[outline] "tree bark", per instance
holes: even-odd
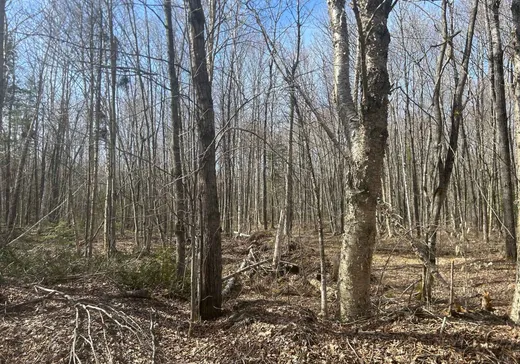
[[[262,217],[263,229],[266,230],[268,229],[268,213],[267,209],[268,203],[267,188],[267,171],[268,167],[267,162],[267,152],[268,122],[270,106],[271,95],[274,84],[273,81],[273,72],[274,62],[272,57],[269,62],[269,82],[265,97],[264,111],[263,130],[262,169]]]
[[[345,0],[328,0],[329,14],[333,33],[334,55],[334,78],[336,90],[336,106],[340,120],[345,129],[350,153],[350,175],[348,179],[347,199],[345,215],[345,232],[342,245],[338,284],[340,308],[340,316],[344,321],[367,315],[370,311],[370,274],[376,234],[376,207],[381,188],[381,176],[387,135],[388,97],[390,86],[387,68],[388,51],[390,36],[387,26],[387,21],[391,8],[391,0],[368,0],[353,4],[356,15],[360,40],[362,97],[361,114],[357,115],[352,99],[349,76],[349,51],[348,36],[345,12]]]
[[[173,170],[175,206],[174,210],[176,222],[174,227],[176,240],[176,262],[177,278],[181,278],[184,274],[185,268],[185,228],[184,224],[185,216],[185,200],[182,176],[182,150],[180,140],[182,125],[180,110],[180,92],[179,83],[175,66],[175,54],[172,15],[171,0],[164,0],[164,7],[167,31],[168,51],[168,66],[170,82],[171,96],[172,140],[173,164]]]
[[[220,215],[218,203],[215,163],[215,145],[214,112],[211,85],[208,73],[204,34],[205,19],[203,9],[200,0],[187,0],[189,15],[191,51],[191,75],[196,98],[196,106],[198,110],[197,122],[200,147],[198,181],[201,196],[202,236],[200,315],[201,319],[206,320],[218,317],[221,313],[222,295],[222,271]]]
[[[6,0],[0,0],[0,131],[4,131],[3,111],[6,89],[5,66],[4,48],[6,35],[6,28],[5,24],[6,16]],[[2,163],[0,163],[2,179],[3,181],[1,191],[7,191],[9,188],[9,183],[7,170],[9,162],[6,157],[2,157]],[[0,222],[3,210],[1,205],[2,201],[2,197],[0,195]],[[4,152],[7,152],[7,148],[3,147]],[[8,207],[8,201],[6,200],[6,207]],[[0,231],[1,229],[1,223],[0,225]]]
[[[115,177],[116,159],[115,155],[116,141],[116,93],[117,41],[114,34],[113,13],[113,5],[112,0],[110,0],[108,6],[108,24],[110,35],[110,98],[108,134],[107,149],[107,179],[105,199],[104,226],[104,236],[105,254],[109,257],[113,254],[116,248],[115,244]]]
[[[443,162],[439,154],[438,177],[438,183],[434,193],[432,205],[432,211],[426,233],[426,251],[422,258],[425,268],[423,279],[423,297],[428,303],[431,299],[431,293],[433,281],[431,276],[437,274],[436,265],[436,250],[437,234],[441,217],[441,211],[445,203],[451,176],[453,171],[458,144],[459,131],[463,116],[463,111],[464,105],[462,100],[468,75],[469,59],[470,59],[475,23],[478,10],[479,0],[475,0],[468,28],[465,47],[463,55],[461,70],[461,79],[456,81],[456,88],[453,96],[450,116],[451,124],[449,143],[444,161]],[[438,82],[440,82],[440,75],[438,75]]]
[[[316,210],[318,229],[318,246],[320,258],[320,314],[326,319],[328,315],[327,302],[327,290],[326,267],[325,245],[324,238],[324,228],[322,206],[320,192],[320,186],[313,163],[309,143],[309,133],[305,128],[299,109],[297,105],[298,118],[301,127],[303,143],[303,151],[308,162],[309,170],[312,183],[312,188],[316,205]]]
[[[511,11],[513,20],[514,34],[513,41],[514,39],[514,63],[515,69],[514,80],[515,102],[515,107],[514,116],[517,123],[520,121],[520,0],[512,0]],[[510,315],[510,317],[515,323],[520,324],[520,264],[517,258],[516,279],[515,290]],[[516,166],[517,170],[520,170],[520,158],[517,157],[520,155],[520,128],[516,128],[516,153],[517,151]],[[517,219],[516,226],[516,231],[517,235],[520,234],[520,223]],[[517,257],[519,255],[517,250]]]
[[[503,50],[500,32],[499,10],[500,4],[500,0],[488,0],[488,6],[491,8],[490,27],[492,49],[491,56],[492,65],[494,76],[494,83],[492,86],[494,94],[495,108],[495,115],[499,130],[499,144],[501,160],[500,163],[500,169],[502,177],[502,184],[501,188],[502,196],[503,223],[505,230],[505,251],[506,259],[516,262],[516,244],[514,195],[513,170],[509,139],[510,140],[506,101],[503,59]]]
[[[25,131],[24,141],[19,163],[17,168],[14,185],[8,211],[7,226],[9,234],[8,238],[6,239],[6,243],[12,239],[14,233],[15,221],[18,215],[18,211],[24,176],[24,171],[31,141],[34,135],[34,126],[37,122],[39,115],[40,106],[42,101],[45,77],[44,74],[44,67],[43,65],[39,75],[38,83],[37,96],[35,108],[35,113]],[[43,64],[46,63],[48,53],[46,52]]]

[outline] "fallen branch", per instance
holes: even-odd
[[[222,282],[228,281],[225,287],[222,292],[222,296],[227,296],[230,292],[234,285],[237,277],[239,273],[240,274],[244,272],[252,269],[266,263],[268,259],[248,265],[248,263],[252,263],[256,260],[255,256],[253,252],[253,246],[250,246],[248,254],[243,260],[238,270],[230,275],[223,277]]]
[[[233,232],[235,238],[249,238],[252,236],[249,234],[243,233],[235,231],[234,234]]]
[[[154,331],[155,321],[154,323],[155,310],[152,310],[152,312],[150,312],[150,324],[149,329],[151,338],[152,348],[151,359],[151,363],[153,364],[155,363],[156,353],[156,340]]]
[[[51,292],[46,295],[42,297],[40,297],[27,301],[11,305],[4,304],[4,312],[13,311],[14,311],[25,306],[26,306],[39,303],[51,298],[53,296],[54,296],[55,292]]]
[[[226,281],[234,277],[239,274],[249,270],[257,267],[260,265],[264,264],[269,261],[269,259],[265,259],[261,261],[251,265],[245,267],[236,271],[236,272],[224,277],[223,277],[222,281]]]
[[[143,347],[149,352],[152,359],[152,364],[156,354],[155,337],[153,332],[154,320],[153,315],[150,316],[150,327],[146,330],[133,318],[122,311],[116,309],[109,305],[97,305],[85,300],[75,298],[72,296],[63,292],[40,286],[33,286],[36,292],[44,292],[45,296],[39,297],[30,301],[11,306],[10,309],[33,303],[40,302],[46,300],[52,300],[64,302],[73,307],[75,312],[74,328],[72,334],[70,351],[69,352],[69,363],[82,363],[78,349],[88,350],[92,356],[93,362],[98,363],[102,361],[98,356],[99,352],[96,351],[96,346],[94,342],[92,327],[92,313],[97,313],[100,319],[102,328],[105,347],[103,353],[108,359],[112,358],[111,347],[107,339],[107,332],[105,329],[109,322],[118,327],[119,334],[124,331],[128,332],[135,337],[141,347]],[[140,297],[144,296],[144,292],[132,291],[131,297]]]
[[[76,300],[71,296],[63,292],[52,289],[47,288],[40,286],[34,286],[36,293],[39,290],[46,292],[51,296],[58,295],[70,301],[72,301],[76,304]]]

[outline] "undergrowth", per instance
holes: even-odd
[[[18,242],[13,246],[0,248],[0,284],[7,280],[27,284],[39,284],[48,285],[77,280],[93,278],[110,281],[122,290],[165,290],[169,293],[179,296],[187,296],[189,291],[189,282],[185,280],[179,281],[176,276],[176,267],[174,251],[170,248],[160,249],[146,255],[117,253],[114,258],[108,259],[102,254],[96,254],[89,259],[77,253],[74,239],[68,239],[58,234],[64,230],[64,226],[58,225],[41,234],[38,239],[33,238]]]
[[[182,288],[183,292],[189,292],[187,281],[178,281],[176,275],[176,265],[174,259],[174,250],[167,248],[153,252],[152,254],[139,258],[129,259],[125,257],[120,257],[113,276],[116,283],[122,288],[135,290],[144,289],[152,289],[150,290],[164,289],[172,292]]]

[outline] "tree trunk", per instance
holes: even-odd
[[[467,77],[476,17],[477,16],[479,0],[475,0],[475,2],[468,28],[465,47],[463,55],[461,70],[461,79],[456,81],[456,88],[453,96],[450,116],[451,124],[451,128],[449,142],[445,159],[442,161],[439,153],[438,179],[438,183],[434,192],[432,207],[432,211],[426,233],[426,243],[427,251],[422,257],[425,268],[423,278],[423,297],[428,303],[431,299],[431,293],[433,281],[431,276],[437,273],[436,268],[437,234],[441,217],[441,212],[442,208],[445,204],[449,185],[454,165],[457,150],[460,125],[462,121],[464,104],[462,99],[465,88]],[[437,82],[441,82],[439,73]]]
[[[172,147],[173,155],[173,171],[174,185],[175,209],[176,221],[175,225],[176,249],[177,278],[181,278],[184,274],[185,268],[185,228],[184,224],[185,216],[185,200],[182,176],[182,150],[180,142],[180,137],[182,126],[180,111],[180,92],[179,83],[175,66],[175,57],[172,15],[171,0],[164,0],[164,7],[167,31],[168,49],[168,66],[170,82],[171,95],[171,99],[172,135],[173,143]]]
[[[115,250],[115,169],[116,159],[115,155],[116,141],[116,91],[117,41],[114,34],[113,13],[113,4],[111,0],[108,5],[108,24],[110,35],[110,97],[108,138],[107,145],[107,179],[105,200],[104,231],[104,238],[105,252],[108,258],[112,255]]]
[[[391,6],[391,0],[368,0],[354,3],[360,41],[362,97],[361,114],[358,118],[352,99],[349,76],[349,52],[348,35],[345,12],[345,0],[330,1],[328,3],[333,36],[334,52],[334,69],[337,109],[340,120],[346,131],[350,149],[350,172],[345,215],[345,233],[343,239],[340,263],[338,287],[339,291],[340,315],[343,320],[349,320],[369,314],[370,308],[370,273],[376,233],[376,207],[381,188],[381,176],[387,135],[388,95],[390,91],[390,86],[387,69],[388,49],[390,37],[387,27],[387,21]]]
[[[274,62],[271,57],[269,64],[269,83],[265,98],[264,110],[263,131],[263,138],[262,161],[262,217],[263,229],[266,230],[268,229],[268,214],[267,207],[268,203],[267,188],[267,148],[268,126],[268,122],[269,112],[270,106],[271,94],[273,87],[273,70]]]
[[[488,5],[492,11],[489,25],[490,29],[492,46],[491,59],[494,76],[494,83],[492,86],[494,94],[495,108],[495,115],[499,130],[500,165],[500,169],[502,177],[502,184],[501,188],[502,194],[503,223],[505,231],[505,251],[506,259],[516,262],[516,243],[514,207],[514,191],[512,158],[511,158],[509,129],[507,113],[503,59],[503,49],[501,40],[500,29],[499,14],[500,0],[488,0]]]
[[[201,197],[202,219],[201,223],[202,229],[202,241],[200,315],[202,320],[213,319],[220,315],[222,300],[222,277],[220,215],[218,203],[215,163],[215,144],[214,113],[211,87],[206,60],[204,29],[205,19],[201,0],[187,0],[189,13],[191,52],[191,62],[192,80],[196,98],[196,106],[198,110],[197,124],[198,128],[200,149],[199,162],[199,185]]]
[[[6,28],[5,23],[6,17],[6,13],[5,9],[6,5],[6,0],[0,0],[0,131],[4,131],[3,113],[3,109],[5,97],[6,89],[5,66],[4,48],[6,36]],[[2,176],[3,181],[1,191],[8,190],[9,182],[7,178],[6,168],[8,162],[6,157],[3,157],[4,161],[0,165],[2,169],[0,172]],[[0,221],[2,221],[1,217],[2,215],[2,208],[1,206],[2,198],[0,195]],[[3,151],[6,152],[5,145]],[[1,229],[1,223],[0,225],[0,231]],[[6,205],[8,203],[6,200]]]
[[[304,153],[308,163],[314,197],[316,204],[316,208],[318,228],[318,246],[320,258],[320,314],[326,319],[328,314],[327,303],[327,290],[326,267],[325,245],[324,240],[324,229],[322,208],[320,192],[320,187],[312,160],[309,143],[309,134],[304,125],[299,109],[297,108],[302,134]]]
[[[39,75],[36,104],[35,107],[35,113],[25,131],[25,137],[23,142],[23,146],[19,162],[16,173],[13,190],[11,195],[8,213],[7,224],[9,235],[4,244],[10,241],[13,236],[15,224],[15,221],[18,215],[18,210],[24,177],[24,171],[31,141],[34,135],[34,125],[36,124],[39,113],[43,95],[44,75],[44,65],[43,65]],[[48,53],[46,52],[43,64],[46,62]]]
[[[515,102],[515,121],[517,124],[520,120],[520,0],[512,0],[511,11],[513,20],[514,34],[514,59],[515,71],[514,80]],[[515,289],[510,316],[510,317],[515,323],[520,324],[520,264],[517,258],[516,280]],[[517,154],[516,165],[517,171],[520,170],[520,149],[520,128],[516,128],[516,150]],[[516,228],[516,233],[520,235],[520,224],[517,219]]]

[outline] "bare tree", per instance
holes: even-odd
[[[108,8],[108,24],[110,40],[110,99],[107,149],[108,153],[107,160],[107,179],[105,199],[104,231],[105,247],[105,253],[109,258],[114,252],[116,247],[115,236],[115,185],[116,163],[116,135],[117,131],[116,120],[116,99],[117,55],[117,40],[114,34],[114,16],[113,12],[114,8],[113,0],[109,0],[107,4]]]
[[[345,0],[328,1],[331,26],[333,32],[335,93],[338,115],[347,135],[350,165],[345,216],[345,233],[343,239],[340,262],[338,287],[339,291],[340,312],[342,319],[347,320],[366,315],[370,309],[370,281],[371,267],[376,235],[376,215],[377,199],[381,190],[381,178],[385,146],[388,133],[387,129],[388,97],[390,86],[387,69],[388,49],[391,38],[386,24],[392,4],[389,0],[370,0],[353,3],[358,26],[361,58],[361,112],[358,116],[352,100],[349,75],[349,51],[348,34],[345,11]]]
[[[5,51],[4,47],[6,42],[6,25],[5,27],[6,19],[6,0],[0,0],[0,130],[4,130],[3,111],[6,89],[5,64]],[[4,182],[3,184],[7,185],[5,178],[5,174],[4,161],[0,165],[2,169],[1,171]],[[2,199],[0,196],[0,218],[1,220],[2,203]]]
[[[488,0],[486,6],[491,9],[490,17],[486,11],[488,18],[488,26],[490,29],[491,47],[492,79],[494,83],[492,86],[493,100],[495,104],[495,115],[499,130],[500,166],[502,186],[501,190],[503,199],[502,205],[503,213],[503,221],[505,232],[505,254],[507,259],[516,262],[516,244],[515,221],[513,170],[510,146],[510,135],[508,121],[506,99],[504,71],[504,53],[501,39],[499,14],[500,0]]]
[[[463,111],[464,107],[463,98],[465,88],[468,75],[469,60],[470,60],[476,18],[478,10],[479,0],[475,0],[466,36],[466,41],[460,71],[460,76],[456,75],[456,87],[453,96],[450,114],[451,128],[446,154],[443,160],[441,152],[443,151],[439,150],[438,169],[438,182],[432,198],[432,210],[426,233],[426,251],[421,254],[425,269],[423,277],[423,296],[428,303],[431,299],[432,281],[433,274],[439,277],[436,267],[437,235],[441,218],[441,210],[445,203],[449,185],[455,162],[455,158],[458,146],[459,133],[461,124],[463,119]],[[444,61],[440,58],[437,70],[442,70],[443,66],[439,66]],[[437,74],[439,83],[442,76],[442,72]],[[437,120],[440,129],[442,127],[442,120]],[[440,135],[437,143],[442,143]],[[444,42],[449,42],[451,39],[444,39]],[[444,9],[446,5],[444,0],[443,5]],[[434,95],[435,98],[440,96]]]
[[[187,0],[188,17],[190,29],[191,61],[192,82],[195,90],[197,113],[197,122],[199,138],[199,189],[201,205],[201,228],[202,242],[200,312],[200,316],[202,320],[212,319],[220,315],[222,300],[222,275],[220,214],[218,205],[217,186],[215,166],[215,137],[214,114],[212,95],[212,90],[207,68],[204,30],[205,24],[204,12],[200,0]]]
[[[175,54],[172,15],[171,0],[164,0],[164,7],[167,31],[168,53],[168,69],[170,81],[171,101],[170,106],[171,110],[172,128],[173,175],[174,180],[175,216],[176,219],[175,224],[177,276],[179,278],[183,276],[185,268],[185,232],[184,221],[186,217],[182,167],[182,147],[180,141],[180,137],[182,125],[180,110],[180,88],[175,63],[176,58]]]
[[[514,59],[515,73],[514,77],[515,97],[515,109],[514,116],[517,123],[520,121],[520,0],[512,0],[511,11],[513,20],[514,38]],[[516,278],[515,290],[510,315],[511,319],[516,323],[520,323],[520,263],[517,259]],[[516,142],[516,148],[517,156],[520,156],[520,129],[517,127],[515,136]],[[520,234],[520,218],[516,222],[516,230],[517,234]],[[520,170],[520,158],[517,157],[516,162],[516,166],[517,170]]]
[[[39,113],[38,112],[41,106],[44,89],[45,73],[45,63],[48,54],[48,50],[47,48],[44,58],[38,77],[36,95],[36,102],[34,114],[31,118],[29,123],[24,126],[25,129],[22,135],[23,137],[23,145],[18,166],[16,171],[15,180],[8,212],[7,225],[9,232],[8,242],[13,237],[16,219],[19,215],[20,198],[22,190],[22,186],[24,177],[24,169],[25,169],[31,143],[35,134],[34,128],[39,117]]]

